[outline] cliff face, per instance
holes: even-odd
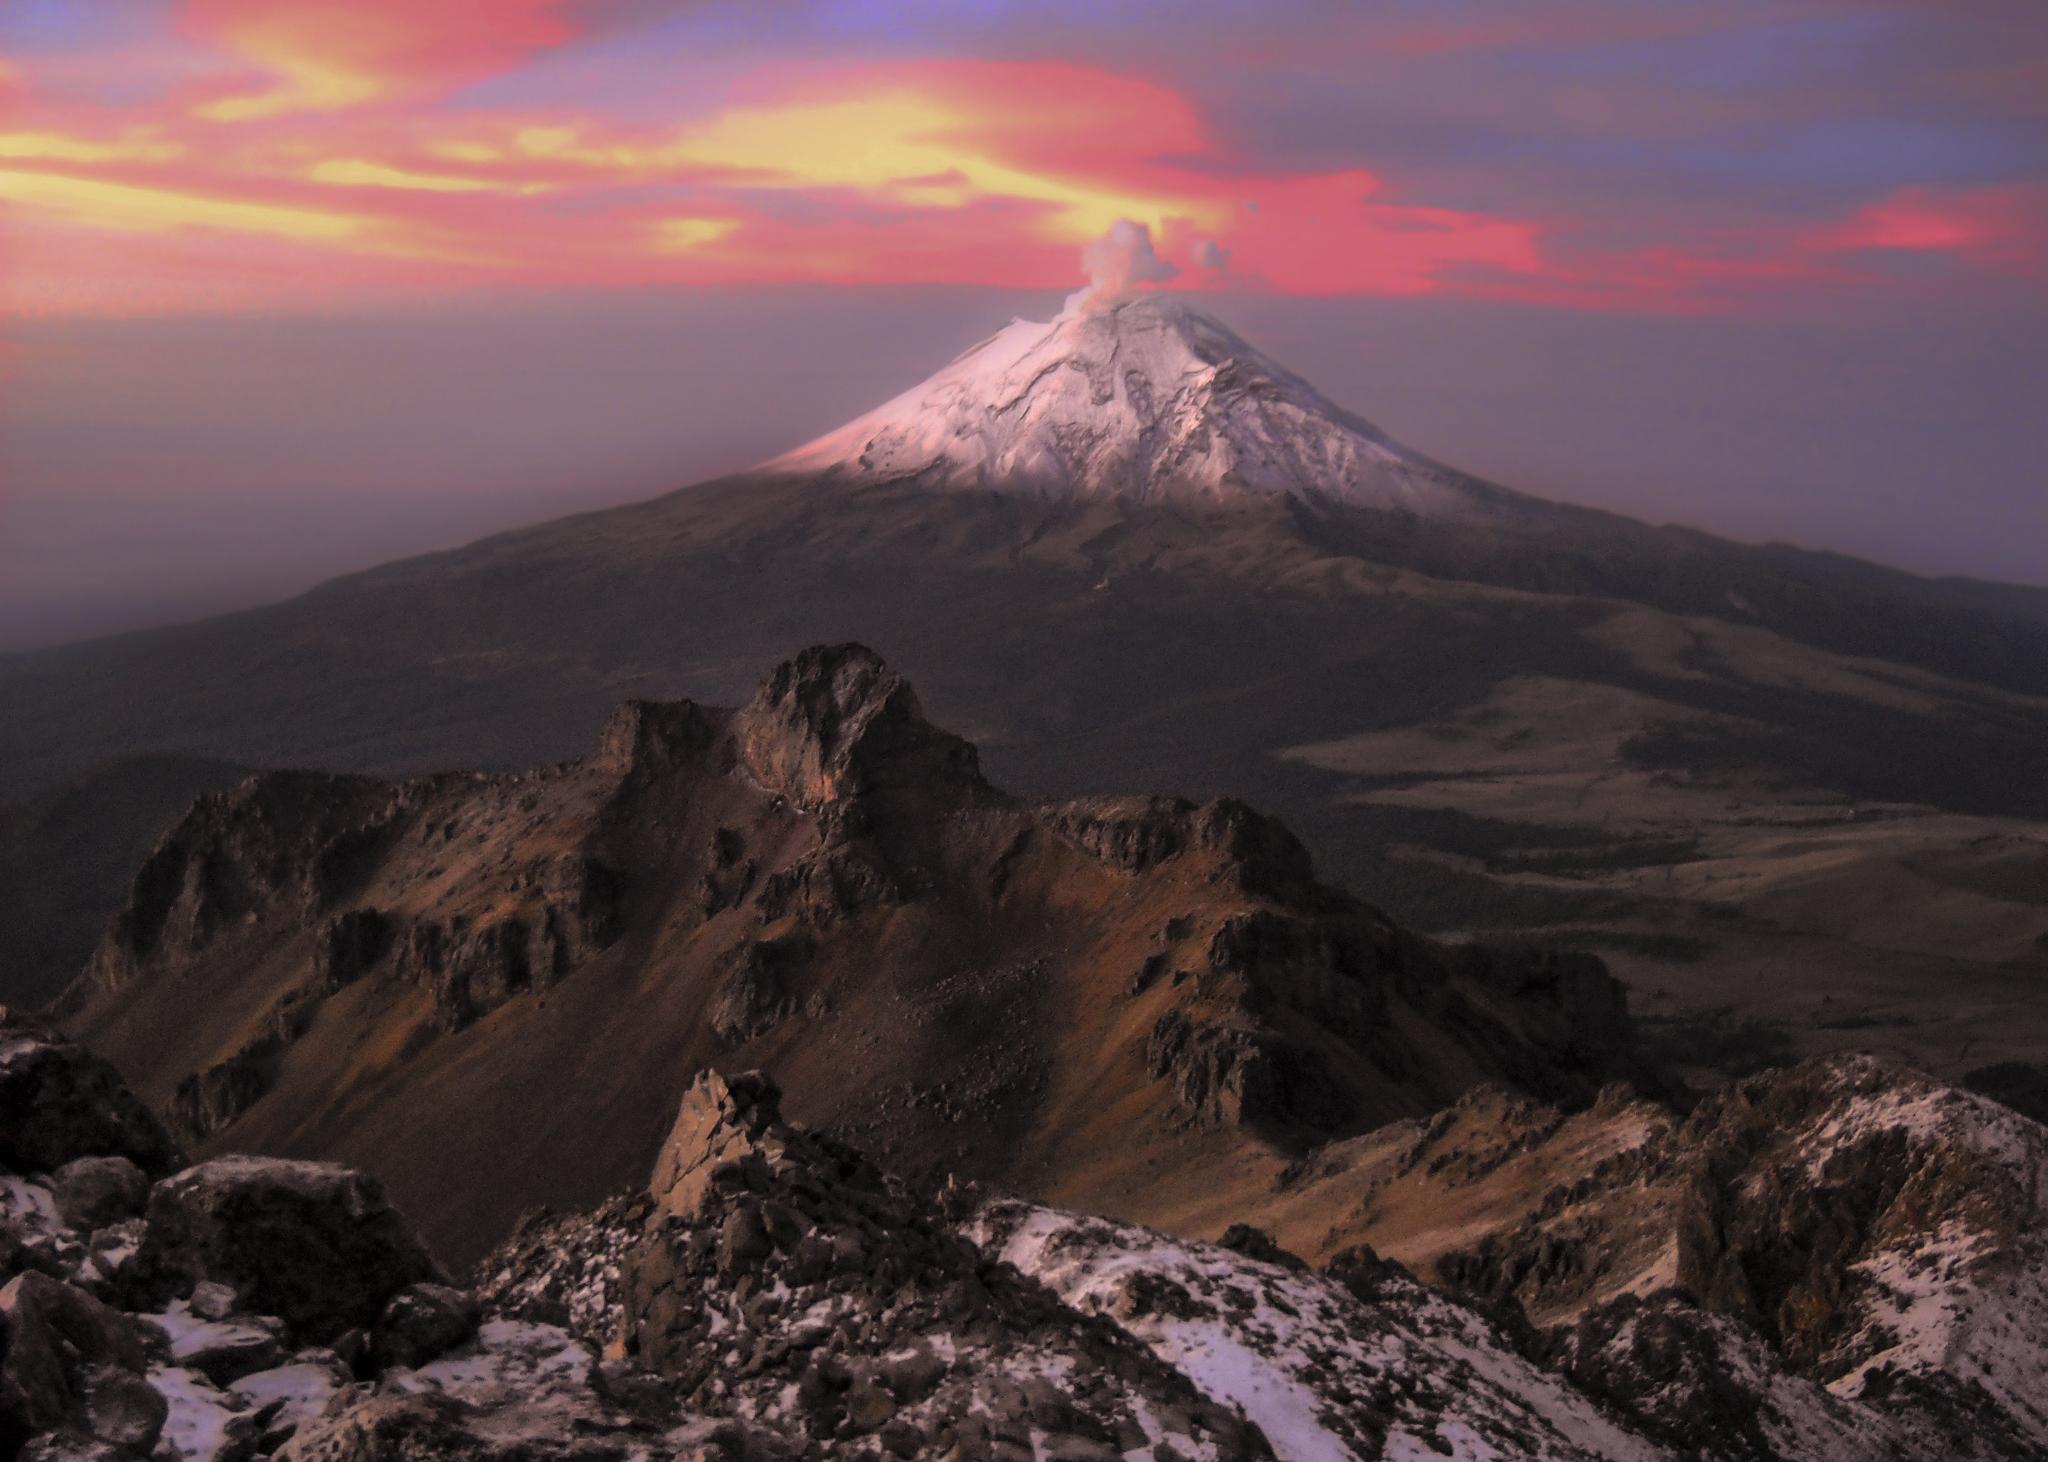
[[[629,702],[584,761],[513,775],[446,775],[399,783],[292,773],[264,775],[200,803],[152,856],[65,1009],[69,1024],[106,1052],[200,1144],[346,1157],[373,1169],[458,1259],[474,1253],[522,1205],[593,1200],[645,1166],[661,1135],[652,1119],[703,1066],[768,1065],[784,1080],[795,1115],[859,1137],[893,1166],[964,1173],[1170,1223],[1201,1172],[1257,1185],[1317,1143],[1435,1108],[1481,1080],[1571,1102],[1630,1067],[1629,1025],[1619,988],[1591,958],[1434,946],[1314,880],[1306,852],[1282,826],[1239,804],[1133,797],[1034,807],[987,784],[970,744],[926,721],[911,686],[863,648],[810,649],[776,669],[741,709]]]

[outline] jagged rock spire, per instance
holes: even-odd
[[[808,648],[775,668],[734,722],[740,761],[758,781],[808,808],[849,799],[890,786],[941,789],[982,782],[973,745],[929,723],[911,684],[866,646],[849,643]]]

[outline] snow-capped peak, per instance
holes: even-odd
[[[1433,515],[1471,513],[1498,494],[1397,445],[1370,423],[1342,409],[1219,323],[1171,296],[1151,292],[1105,304],[1074,303],[1049,324],[1017,320],[909,391],[835,431],[766,464],[765,470],[865,481],[906,480],[937,489],[1000,491],[1052,497],[1225,498],[1246,493],[1290,493]]]

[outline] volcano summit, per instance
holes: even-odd
[[[1341,408],[1218,322],[1169,295],[1147,293],[1097,305],[1074,304],[1049,324],[1016,320],[923,382],[866,415],[766,465],[768,471],[825,475],[838,482],[906,481],[939,489],[1031,494],[1051,498],[1124,496],[1143,502],[1277,493],[1431,516],[1465,515],[1502,508],[1513,495],[1457,474],[1395,443],[1374,425]]]

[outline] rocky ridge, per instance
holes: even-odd
[[[483,1267],[485,1293],[522,1314],[561,1315],[670,1380],[693,1406],[794,1433],[828,1451],[893,1456],[977,1458],[1172,1456],[1219,1459],[1271,1456],[1257,1431],[1109,1324],[1083,1316],[981,1249],[956,1227],[958,1193],[921,1197],[840,1143],[782,1122],[777,1089],[765,1077],[704,1075],[686,1096],[648,1191],[589,1220],[531,1226]]]
[[[64,1016],[174,1115],[187,1141],[372,1162],[435,1238],[465,1261],[502,1233],[503,1213],[536,1203],[586,1204],[643,1171],[662,1134],[647,1115],[612,1121],[619,1103],[640,1114],[651,1081],[664,1107],[704,1065],[774,1064],[800,1105],[904,1171],[963,1171],[1050,1196],[1164,1220],[1178,1201],[1150,1173],[1100,1165],[1103,1151],[1237,1153],[1251,1173],[1276,1172],[1318,1142],[1433,1109],[1479,1080],[1581,1102],[1609,1078],[1640,1073],[1621,989],[1594,957],[1431,944],[1315,879],[1305,850],[1283,826],[1241,804],[1150,797],[1028,805],[985,781],[972,744],[928,722],[906,680],[858,645],[810,649],[775,669],[743,708],[629,702],[585,760],[533,772],[384,782],[272,773],[202,802],[152,855]],[[472,1185],[453,1192],[442,1177],[443,1118],[480,1154]],[[563,1114],[542,1129],[518,1118],[536,1103]],[[439,1092],[423,1125],[420,1088]]]

